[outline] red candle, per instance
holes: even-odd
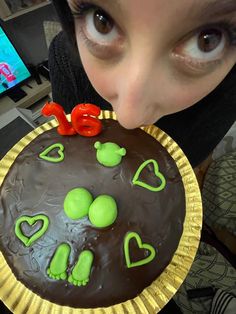
[[[97,118],[100,114],[100,108],[95,105],[91,104],[80,104],[76,106],[75,106],[71,114],[71,119],[73,127],[76,131],[79,134],[83,136],[90,137],[98,135],[100,133],[102,129],[102,125],[101,121]]]
[[[76,134],[76,131],[71,124],[67,119],[63,108],[62,106],[54,102],[50,102],[45,104],[41,111],[44,116],[55,116],[59,124],[57,130],[60,135],[72,135]]]

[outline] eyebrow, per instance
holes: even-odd
[[[108,6],[108,5],[115,9],[119,9],[119,11],[122,7],[121,2],[120,4],[120,0],[114,0],[116,1],[112,0],[113,1],[109,0],[89,0],[87,2],[91,3],[89,2],[96,3],[94,4],[101,6],[99,5],[103,6],[106,5],[104,6]]]
[[[231,13],[231,12],[236,10],[236,0],[208,0],[206,4],[204,5],[203,6],[202,11],[211,10],[211,15],[218,15],[220,14],[225,15]],[[116,8],[119,9],[121,8],[121,5],[119,0],[114,0],[110,2],[109,0],[99,0],[95,1],[102,4],[107,2]]]
[[[222,16],[234,13],[235,10],[236,12],[236,0],[215,0],[208,2],[204,7],[204,4],[202,9],[201,7],[202,12],[202,16],[203,18],[208,17],[212,18],[220,16]]]

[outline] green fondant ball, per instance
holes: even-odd
[[[107,227],[113,224],[117,217],[117,206],[115,201],[111,196],[107,195],[100,195],[94,200],[89,209],[89,218],[91,222],[95,227],[102,228]]]
[[[69,191],[65,198],[64,203],[64,210],[67,216],[72,219],[75,220],[80,219],[87,215],[89,210],[89,208],[93,201],[93,197],[92,197],[91,193],[84,188],[76,188],[70,191]]]

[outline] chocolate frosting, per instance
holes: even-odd
[[[63,137],[58,134],[55,128],[45,132],[30,143],[19,155],[7,174],[0,191],[1,198],[0,207],[0,247],[16,278],[31,290],[46,299],[58,304],[84,308],[105,307],[119,303],[135,297],[156,279],[170,262],[177,248],[182,233],[185,214],[185,198],[182,180],[174,161],[165,149],[153,138],[140,129],[132,130],[126,130],[113,120],[103,120],[103,130],[101,134],[92,138],[86,138],[78,135],[69,137]],[[83,187],[90,191],[94,198],[102,194],[109,194],[116,200],[118,208],[118,217],[113,225],[104,229],[94,228],[87,217],[74,222],[65,215],[63,207],[64,198],[68,192],[77,187]],[[87,249],[93,252],[94,259],[89,282],[85,287],[77,287],[64,280],[57,281],[48,277],[47,270],[55,250],[62,243],[70,244],[71,250],[69,259],[68,274],[70,274],[82,250]],[[143,242],[152,245],[156,251],[156,257],[149,263],[143,266],[131,268],[127,268],[123,248],[125,235],[131,231],[139,234]],[[31,216],[43,214],[49,217],[50,223],[47,232],[29,247],[25,247],[23,243],[16,237],[14,229],[16,219],[26,214]],[[144,188],[132,184],[132,178],[139,167],[146,159],[154,159],[158,162],[160,170],[166,178],[166,187],[161,192],[152,192]],[[112,168],[106,168],[97,162],[94,144],[98,139],[101,143],[113,142],[125,148],[127,152],[120,165]],[[64,152],[65,157],[61,163],[52,163],[39,158],[39,154],[45,149],[55,143],[62,143],[65,148]],[[130,246],[131,260],[136,261],[146,255],[145,250],[140,250],[135,242],[131,239]],[[152,166],[148,166],[142,173],[142,180],[156,186],[158,181],[153,172]],[[21,227],[27,235],[34,233],[41,227],[39,222],[35,227],[31,227],[25,223]]]

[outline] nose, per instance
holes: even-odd
[[[134,57],[130,57],[122,62],[117,69],[112,83],[114,83],[112,88],[113,96],[110,101],[117,116],[119,123],[127,129],[131,129],[139,127],[143,125],[154,123],[158,119],[159,113],[158,99],[156,98],[158,93],[157,91],[159,82],[155,79],[157,70],[153,65],[150,58]]]

